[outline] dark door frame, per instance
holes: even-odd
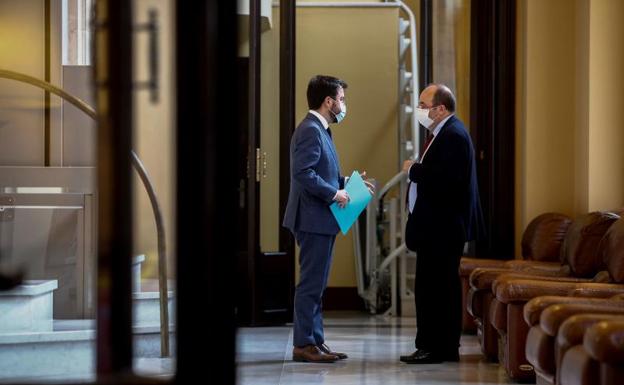
[[[478,180],[487,233],[487,238],[476,244],[476,256],[505,259],[514,258],[515,214],[515,98],[516,0],[503,1],[495,0],[472,0],[471,5],[471,132],[476,149]]]
[[[236,80],[237,24],[236,2],[229,0],[207,0],[203,1],[176,1],[175,6],[176,35],[177,109],[176,225],[177,289],[176,293],[177,309],[177,372],[173,382],[183,384],[192,383],[208,375],[214,384],[234,384],[236,375],[235,362],[235,291],[232,286],[235,275],[236,245],[240,240],[236,231],[236,214],[238,206],[238,175],[233,171],[237,162],[237,130],[232,128],[237,112]],[[210,353],[201,353],[208,347],[214,347]]]
[[[420,94],[426,86],[433,82],[433,65],[432,42],[433,14],[433,9],[432,0],[420,0],[419,47],[419,75],[419,83],[420,89],[414,92],[413,97],[416,98],[416,104],[418,104]],[[419,133],[420,153],[424,150],[424,146],[426,135],[426,128],[419,124]]]
[[[258,323],[259,314],[258,293],[256,289],[257,274],[256,261],[260,255],[259,217],[260,193],[259,162],[260,152],[261,90],[261,27],[260,0],[250,0],[249,31],[249,118],[247,160],[248,164],[247,185],[247,274],[250,289],[248,293],[250,308],[250,322],[252,326]]]
[[[131,372],[133,357],[132,330],[131,267],[133,235],[132,230],[132,198],[131,158],[133,119],[133,99],[132,8],[129,2],[122,0],[101,0],[96,4],[95,40],[96,55],[104,65],[98,66],[95,60],[94,72],[96,91],[97,110],[105,112],[98,114],[97,145],[97,200],[98,204],[97,277],[96,365],[98,380],[117,374]]]
[[[239,268],[237,310],[238,324],[254,326],[283,324],[292,321],[295,273],[294,246],[292,235],[280,225],[275,230],[279,233],[278,251],[262,251],[260,245],[260,182],[262,178],[260,129],[261,119],[261,17],[259,0],[250,0],[249,31],[248,108],[248,124],[239,135],[246,136],[246,147],[241,154],[247,161],[245,187],[244,223],[240,224],[244,239],[239,254]],[[282,0],[280,12],[280,76],[279,93],[280,111],[279,184],[279,217],[283,219],[289,190],[290,175],[289,154],[289,145],[294,126],[295,81],[294,32],[295,1]]]
[[[295,93],[296,55],[296,7],[295,0],[280,0],[280,73],[279,77],[280,127],[279,160],[280,158],[279,175],[279,215],[280,223],[284,216],[290,188],[290,142],[295,126],[295,103],[296,97]],[[292,321],[294,305],[295,263],[295,248],[293,236],[286,228],[280,226],[279,233],[279,247],[281,252],[285,253],[285,263],[287,263],[287,274],[290,279],[287,285],[290,289],[288,306],[289,316],[288,322]]]

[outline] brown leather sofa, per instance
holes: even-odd
[[[521,254],[520,259],[505,260],[501,259],[486,259],[463,257],[460,261],[459,271],[462,288],[462,303],[463,307],[462,318],[462,330],[467,333],[473,333],[477,331],[477,325],[472,315],[467,312],[467,300],[470,287],[469,278],[471,273],[477,268],[494,268],[514,270],[522,270],[527,266],[525,261],[542,262],[556,266],[560,265],[559,255],[565,234],[572,221],[570,217],[559,213],[544,213],[533,219],[528,225],[523,234],[521,242]]]
[[[577,284],[588,284],[600,282],[614,282],[607,272],[603,271],[606,267],[599,249],[600,242],[606,232],[619,217],[615,214],[606,212],[594,212],[578,218],[569,228],[562,247],[562,254],[566,263],[559,272],[558,276],[551,277],[535,275],[501,274],[492,282],[492,290],[495,296],[490,305],[490,322],[499,334],[499,356],[509,376],[519,381],[532,380],[534,376],[533,366],[526,360],[525,345],[529,327],[524,320],[523,308],[526,303],[533,298],[544,295],[554,295],[565,296],[575,289]]]
[[[550,297],[538,297],[528,302],[524,309],[525,320],[531,328],[528,333],[525,352],[527,359],[534,369],[536,374],[536,382],[541,385],[558,383],[559,372],[558,370],[561,366],[561,358],[570,347],[579,343],[583,337],[583,329],[606,318],[624,315],[624,296],[616,296],[609,299],[562,297]],[[556,303],[543,309],[543,306],[549,303]]]
[[[496,301],[493,283],[501,276],[518,278],[535,279],[542,277],[549,279],[569,279],[569,268],[563,264],[552,267],[536,266],[532,267],[527,266],[521,270],[496,269],[478,268],[470,276],[471,287],[468,294],[467,307],[468,313],[473,316],[478,328],[478,334],[483,354],[491,361],[499,361],[499,335],[491,319],[505,323],[506,307]]]
[[[624,217],[613,224],[602,239],[599,248],[599,252],[608,270],[610,283],[604,284],[569,283],[560,285],[564,290],[568,290],[571,295],[581,295],[595,297],[613,296],[608,299],[580,297],[538,297],[528,302],[524,309],[525,320],[531,328],[528,335],[526,346],[526,355],[529,362],[534,366],[538,383],[558,383],[558,370],[561,366],[561,358],[570,346],[578,344],[578,340],[582,337],[582,327],[588,327],[604,318],[606,314],[617,314],[624,315],[624,294],[612,295],[616,293],[624,293]],[[578,314],[594,313],[577,319]]]
[[[567,350],[562,360],[560,385],[619,385],[624,384],[624,316],[602,320],[589,328],[584,332],[583,344],[574,346]]]
[[[576,346],[582,345],[585,333],[589,328],[597,323],[607,320],[624,319],[622,315],[588,314],[583,314],[568,318],[561,326],[558,333],[555,348],[555,352],[557,371],[556,384],[561,384],[561,377],[563,373],[562,368],[562,361],[567,351]]]
[[[598,212],[581,215],[570,224],[566,224],[567,228],[561,248],[560,257],[562,262],[552,263],[533,261],[515,261],[517,267],[512,270],[505,268],[475,268],[470,277],[470,288],[466,305],[469,314],[473,316],[478,327],[478,333],[483,354],[491,361],[495,361],[502,357],[502,352],[499,352],[499,335],[493,324],[489,321],[492,317],[492,313],[498,314],[498,321],[505,325],[506,308],[495,301],[495,291],[492,286],[495,280],[504,274],[512,274],[518,278],[524,277],[531,278],[538,276],[557,276],[570,277],[571,271],[567,258],[567,253],[563,252],[563,245],[566,241],[572,244],[572,240],[581,237],[585,228],[596,222],[600,222],[605,214]]]

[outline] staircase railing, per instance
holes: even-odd
[[[402,198],[407,194],[407,174],[399,170],[376,194],[368,209],[373,213],[367,214],[366,225],[366,247],[362,253],[360,241],[360,226],[356,226],[358,234],[354,234],[354,244],[356,252],[356,269],[359,295],[364,299],[372,313],[379,309],[378,299],[386,268],[390,268],[390,306],[385,314],[398,315],[398,301],[413,295],[407,287],[407,280],[412,277],[407,272],[407,259],[416,257],[414,253],[408,251],[402,235],[407,219],[406,201]],[[419,139],[419,125],[415,113],[418,103],[418,94],[419,90],[416,21],[414,14],[406,4],[399,0],[385,0],[385,3],[395,4],[407,15],[408,19],[399,18],[399,89],[400,115],[398,127],[399,134],[398,147],[399,161],[398,168],[402,169],[402,162],[407,159],[418,159],[420,146]],[[388,218],[389,243],[387,252],[377,245],[376,236],[380,228],[386,229],[385,222],[381,224],[380,219],[385,216]],[[399,190],[399,197],[390,199],[388,205],[384,205],[384,199],[389,191],[396,188]],[[361,261],[361,254],[364,254],[364,268]],[[408,56],[411,60],[408,71],[407,60]],[[399,299],[395,294],[400,292]],[[396,265],[400,261],[400,268]]]
[[[133,166],[138,174],[145,189],[148,195],[154,216],[157,234],[159,277],[160,308],[161,348],[161,357],[170,357],[169,336],[168,290],[166,258],[166,237],[164,221],[162,213],[153,184],[143,163],[133,149],[131,152]],[[97,114],[94,108],[82,100],[70,94],[61,88],[43,80],[21,73],[13,71],[0,69],[0,78],[13,80],[34,86],[56,95],[73,105],[80,110],[97,122]]]

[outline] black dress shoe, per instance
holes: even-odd
[[[458,352],[456,350],[455,352],[447,353],[443,355],[444,359],[444,361],[449,362],[458,362],[460,361],[460,357]]]
[[[419,349],[410,355],[405,355],[400,357],[400,361],[410,364],[434,364],[441,363],[446,361],[453,362],[459,362],[459,355],[457,352],[445,354]]]
[[[323,352],[323,353],[336,356],[339,360],[343,360],[348,358],[348,355],[344,353],[336,352],[332,351],[330,347],[324,343],[322,344],[316,346]]]

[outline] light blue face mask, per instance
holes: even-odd
[[[330,110],[334,116],[335,118],[335,123],[340,123],[346,116],[347,109],[345,104],[342,102],[340,102],[341,110],[338,114],[337,114]]]

